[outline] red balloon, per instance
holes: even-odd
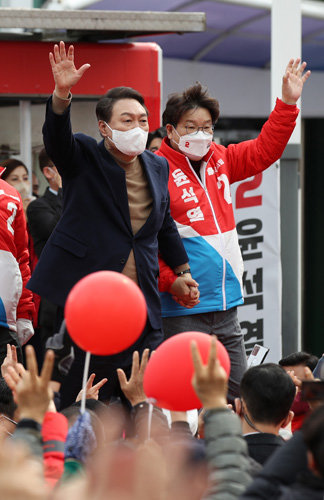
[[[71,337],[79,347],[96,355],[111,355],[123,351],[136,341],[144,329],[147,314],[145,297],[139,287],[128,277],[120,273],[109,271],[100,271],[88,275],[82,279],[73,287],[68,296],[65,307],[65,314],[66,326]]]
[[[211,336],[207,334],[199,332],[185,332],[176,335],[168,339],[159,346],[151,357],[147,365],[144,376],[144,390],[147,397],[154,399],[159,407],[175,411],[186,411],[203,407],[193,388],[191,383],[194,372],[194,367],[191,354],[191,341],[195,340],[199,349],[201,357],[204,363],[207,363],[211,341]],[[224,346],[217,339],[217,353],[220,363],[225,370],[228,376],[230,372],[230,361],[229,356]]]

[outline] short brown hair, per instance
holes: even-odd
[[[105,95],[101,97],[97,104],[96,109],[97,120],[102,120],[106,122],[110,121],[114,104],[119,100],[124,99],[134,99],[138,101],[144,108],[147,114],[149,114],[144,102],[144,98],[139,92],[134,89],[130,87],[116,87],[109,90]]]
[[[51,167],[54,165],[52,161],[47,154],[45,148],[42,148],[41,152],[40,150],[38,161],[39,159],[39,167],[42,172],[43,172],[44,168],[47,167]]]
[[[182,92],[174,93],[169,96],[163,116],[163,126],[170,124],[176,127],[183,114],[192,109],[199,108],[205,108],[210,112],[213,125],[217,122],[219,115],[219,102],[215,99],[209,96],[207,87],[203,87],[199,81],[196,84],[186,89]]]

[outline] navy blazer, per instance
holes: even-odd
[[[134,236],[132,230],[129,212],[125,172],[114,160],[105,147],[103,141],[97,143],[95,139],[83,134],[72,134],[70,118],[70,107],[60,116],[53,112],[50,98],[47,104],[46,117],[43,129],[44,143],[48,154],[58,169],[63,181],[63,213],[61,218],[44,248],[39,261],[28,285],[30,289],[54,303],[63,306],[67,296],[74,284],[87,274],[101,270],[122,271],[132,248],[135,258],[139,285],[144,294],[147,303],[149,320],[153,328],[161,328],[161,310],[157,282],[159,272],[158,259],[158,249],[167,264],[172,268],[187,262],[188,258],[174,222],[170,214],[168,186],[169,167],[166,159],[145,151],[140,157],[148,182],[153,201],[152,210],[146,222]]]

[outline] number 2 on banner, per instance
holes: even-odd
[[[262,205],[262,195],[250,196],[244,196],[249,191],[254,190],[260,186],[262,181],[262,173],[259,173],[250,180],[243,182],[237,187],[236,194],[236,209],[258,206]]]
[[[17,209],[17,207],[15,203],[11,202],[9,202],[7,206],[8,211],[12,211],[12,215],[8,218],[7,223],[8,230],[13,234],[14,234],[14,230],[12,226],[14,220],[16,215]]]

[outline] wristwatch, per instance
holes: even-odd
[[[183,275],[186,274],[191,274],[191,271],[189,267],[188,269],[186,269],[175,274],[178,276],[178,277]]]

